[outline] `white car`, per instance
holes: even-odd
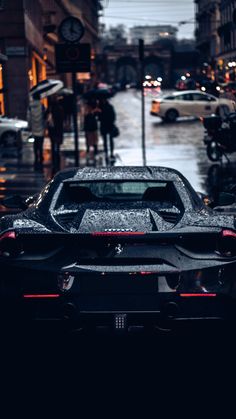
[[[154,100],[152,101],[151,112],[150,110],[151,115],[158,116],[167,122],[174,122],[179,117],[191,116],[194,117],[202,117],[213,114],[224,114],[236,111],[235,101],[225,98],[218,98],[210,94],[209,94],[195,90],[180,92],[175,92]]]
[[[6,151],[4,150],[9,149],[16,148],[14,149],[20,150],[22,146],[22,133],[28,130],[28,122],[24,120],[20,120],[16,118],[8,118],[4,116],[0,116],[0,151]]]

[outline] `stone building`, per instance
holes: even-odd
[[[196,36],[196,46],[200,54],[200,58],[202,63],[209,63],[209,70],[214,70],[216,64],[215,61],[216,56],[220,53],[220,38],[218,33],[218,29],[220,22],[220,0],[195,0],[196,6],[196,28],[195,32]]]
[[[1,86],[1,71],[0,74],[0,93],[3,103],[2,107],[8,116],[17,116],[20,118],[25,118],[28,105],[28,93],[30,88],[38,82],[46,78],[59,78],[63,80],[66,86],[70,86],[71,82],[70,74],[56,74],[54,52],[54,45],[60,41],[58,37],[57,30],[60,23],[64,18],[70,15],[76,16],[83,22],[85,29],[85,34],[81,42],[88,42],[91,44],[93,61],[94,63],[98,44],[98,13],[101,7],[100,0],[9,0],[3,1],[0,5],[0,53],[6,56],[7,60],[2,67],[2,89]]]
[[[236,1],[232,0],[221,0],[220,9],[220,16],[221,16],[219,28],[218,30],[220,38],[220,52],[217,57],[218,68],[226,80],[236,80]]]

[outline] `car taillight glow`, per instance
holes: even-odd
[[[215,293],[182,293],[181,292],[180,297],[216,297],[217,294]]]
[[[92,232],[91,235],[94,236],[130,236],[139,235],[143,235],[146,233],[144,232]]]
[[[46,298],[44,299],[51,298],[56,298],[60,297],[60,294],[25,294],[24,293],[23,298],[33,299],[31,298]]]
[[[16,235],[15,231],[8,231],[6,232],[1,235],[0,236],[0,242],[5,239],[16,239]]]
[[[6,256],[7,257],[15,255],[18,249],[17,246],[16,233],[13,231],[7,231],[0,235],[0,255],[5,257]]]
[[[235,257],[236,255],[236,231],[229,229],[223,229],[221,232],[221,238],[218,242],[218,246],[217,251],[221,256],[226,257]]]
[[[148,271],[141,271],[140,274],[143,275],[148,275],[153,274],[156,272]]]
[[[236,238],[236,232],[232,230],[228,229],[224,229],[226,230],[222,230],[222,237]]]

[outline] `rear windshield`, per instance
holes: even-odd
[[[72,204],[79,204],[93,202],[122,202],[131,201],[135,202],[140,201],[152,201],[158,203],[168,203],[168,207],[173,206],[182,207],[182,203],[173,182],[141,181],[101,181],[85,182],[65,181],[57,200],[56,207],[58,208],[62,205],[67,208]]]

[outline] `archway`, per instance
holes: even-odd
[[[145,75],[150,75],[152,78],[156,80],[158,76],[163,78],[164,76],[163,64],[159,58],[154,56],[148,56],[150,57],[146,57],[144,61],[144,71]]]
[[[138,73],[137,62],[134,58],[130,57],[122,57],[117,61],[116,66],[116,82],[120,82],[121,86],[125,86],[127,84],[135,83],[135,85],[138,81]]]

